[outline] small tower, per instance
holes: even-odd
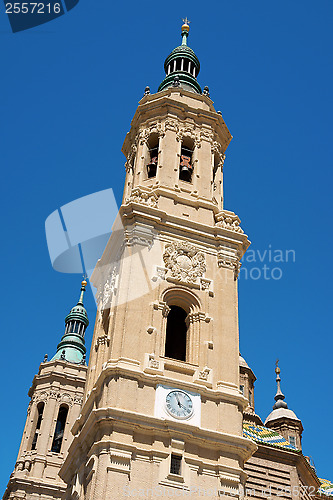
[[[297,417],[293,411],[289,409],[287,404],[285,401],[285,397],[281,390],[281,386],[280,369],[278,365],[278,359],[275,368],[277,387],[277,392],[275,396],[275,403],[273,407],[273,410],[266,419],[265,426],[273,429],[278,432],[292,445],[301,450],[301,440],[303,429],[302,422]]]
[[[55,356],[49,361],[46,354],[39,368],[39,372],[34,378],[28,393],[31,399],[28,409],[26,422],[15,468],[11,476],[6,490],[3,499],[34,499],[38,498],[47,499],[63,499],[66,486],[59,477],[58,472],[66,456],[68,448],[72,440],[71,428],[80,413],[86,377],[87,367],[85,361],[85,355],[86,351],[84,337],[85,330],[89,323],[86,311],[83,304],[83,297],[87,283],[83,280],[79,301],[65,319],[65,333],[58,346]]]
[[[261,419],[255,412],[254,389],[254,384],[256,380],[256,377],[252,370],[249,366],[244,358],[243,358],[240,353],[239,358],[240,380],[240,391],[243,395],[248,401],[248,404],[244,411],[243,416],[244,421],[257,423],[255,424],[259,425],[263,425]]]

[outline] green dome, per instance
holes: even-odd
[[[89,323],[87,313],[83,303],[83,298],[87,282],[83,280],[82,284],[80,296],[78,303],[71,309],[70,313],[66,316],[65,321],[66,326],[65,333],[57,347],[57,351],[52,360],[58,359],[77,364],[85,364],[85,360],[86,350],[84,337],[85,331]]]
[[[89,324],[89,322],[86,310],[83,305],[83,304],[79,303],[71,309],[70,313],[66,316],[65,321],[66,324],[70,322],[71,321],[75,320],[82,321],[87,327]]]
[[[200,69],[200,63],[196,55],[192,49],[186,45],[181,45],[172,50],[172,51],[166,59],[164,65],[164,69],[167,74],[168,64],[169,66],[170,62],[179,57],[185,57],[189,59],[194,63],[197,70],[197,74],[199,73]]]
[[[160,85],[158,91],[164,90],[166,88],[175,86],[175,87],[179,86],[190,91],[201,94],[202,92],[201,88],[196,78],[198,76],[200,69],[200,64],[198,59],[193,50],[187,46],[187,39],[189,31],[189,27],[186,22],[182,27],[182,44],[174,49],[172,51],[167,57],[164,64],[164,68],[166,76]]]

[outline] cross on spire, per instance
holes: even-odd
[[[183,18],[183,22],[188,25],[189,25],[191,21],[190,22],[186,16],[184,20]]]

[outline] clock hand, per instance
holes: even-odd
[[[179,408],[181,405],[178,394],[176,392],[175,395]]]

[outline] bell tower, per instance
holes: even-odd
[[[28,393],[31,399],[27,412],[27,418],[16,463],[3,498],[15,500],[21,499],[32,500],[39,498],[45,500],[59,500],[65,497],[66,485],[59,477],[58,473],[63,462],[72,439],[71,428],[80,413],[86,379],[87,369],[85,358],[86,351],[84,337],[85,331],[89,323],[86,310],[82,302],[87,282],[83,280],[79,301],[65,318],[65,332],[57,348],[57,352],[50,361],[46,354],[44,360],[40,365],[38,374],[34,378]]]
[[[85,397],[81,413],[72,430],[74,438],[59,476],[69,485],[66,498],[83,500],[104,498],[117,499],[141,493],[148,500],[158,495],[171,499],[182,490],[194,499],[213,494],[213,498],[242,498],[245,481],[244,462],[255,452],[256,444],[242,436],[243,411],[248,402],[239,389],[239,352],[237,279],[241,258],[250,244],[241,227],[238,215],[223,208],[223,163],[231,135],[220,113],[215,110],[207,87],[202,91],[197,79],[200,65],[195,53],[187,44],[189,26],[186,21],[182,28],[182,44],[171,52],[165,62],[166,76],[155,95],[147,87],[136,111],[122,148],[126,161],[126,175],[123,201],[109,241],[92,277],[97,293],[98,308],[88,369]]]

